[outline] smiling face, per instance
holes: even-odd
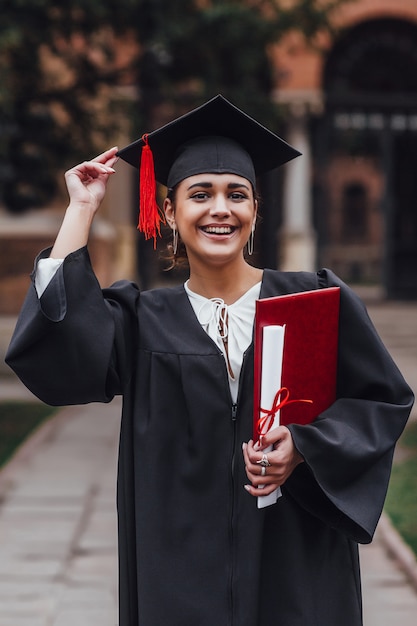
[[[257,205],[251,183],[243,177],[233,174],[209,174],[194,175],[180,182],[176,188],[175,203],[167,199],[164,206],[168,222],[172,229],[175,226],[186,248],[190,267],[196,264],[217,265],[243,260],[243,249],[249,237],[256,218]]]

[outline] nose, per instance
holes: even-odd
[[[212,216],[219,217],[228,217],[231,213],[228,203],[227,198],[224,194],[216,194],[213,200],[213,202],[210,208],[210,212]]]

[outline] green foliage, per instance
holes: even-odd
[[[221,93],[274,129],[279,122],[278,110],[271,101],[271,93],[276,81],[268,49],[290,30],[296,30],[305,34],[307,40],[313,41],[318,32],[331,30],[331,14],[342,0],[295,0],[289,8],[288,3],[271,0],[245,1],[239,0],[215,0],[203,3],[187,0],[165,3],[163,11],[159,9],[161,2],[143,3],[153,7],[150,19],[140,33],[144,49],[138,70],[139,81],[142,89],[142,120],[152,120],[152,111],[159,102],[170,101],[176,114],[195,106],[217,93]]]
[[[115,48],[111,34],[125,32],[127,26],[123,16],[124,9],[131,11],[136,3],[126,0],[99,2],[89,0],[58,3],[49,0],[0,0],[0,108],[2,135],[0,154],[3,158],[3,165],[0,169],[0,177],[3,181],[2,199],[9,209],[16,212],[47,204],[55,192],[57,170],[89,155],[111,130],[109,120],[97,114],[96,104],[98,97],[107,86],[117,84],[119,72],[114,70]]]
[[[267,48],[290,29],[300,30],[312,41],[318,32],[330,28],[330,14],[342,0],[295,0],[291,3],[274,0],[214,0],[203,2],[192,0],[73,0],[58,3],[54,0],[0,0],[0,125],[2,132],[0,142],[0,181],[4,184],[0,197],[10,210],[17,212],[43,205],[53,196],[57,170],[104,147],[111,134],[122,121],[117,113],[112,115],[110,90],[118,85],[133,84],[139,87],[139,103],[134,108],[136,116],[132,121],[136,131],[152,130],[161,117],[155,114],[162,103],[170,103],[170,117],[187,110],[219,92],[272,127],[278,124],[278,114],[270,98],[275,79]],[[125,52],[123,63],[117,56],[121,44],[129,34],[138,45]],[[97,106],[107,98],[108,102],[107,116]]]
[[[385,508],[393,523],[399,532],[417,556],[417,423],[411,423],[406,429],[399,443],[403,451],[404,459],[394,465],[386,501]]]
[[[12,457],[16,450],[33,431],[46,419],[52,415],[55,409],[51,407],[38,403],[28,402],[2,402],[0,405],[0,468]]]
[[[400,440],[400,444],[404,447],[410,451],[408,452],[417,454],[417,423],[413,422],[410,422],[403,434]],[[416,481],[417,479],[417,473],[416,475]]]

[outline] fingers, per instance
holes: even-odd
[[[262,465],[258,462],[263,460],[263,453],[261,453],[254,448],[252,440],[247,443],[249,444],[244,443],[242,447],[244,456],[247,476],[251,484],[244,485],[244,488],[253,496],[266,496],[273,492],[280,483],[278,483],[276,477],[271,474],[272,465],[268,466]],[[265,454],[270,463],[270,453]]]
[[[112,166],[118,159],[117,155],[116,157],[118,151],[118,147],[114,146],[92,159],[91,160],[91,161],[106,164]],[[112,160],[112,163],[107,163]]]
[[[255,447],[258,446],[258,449],[261,450],[270,446],[278,443],[289,434],[289,430],[284,426],[279,426],[269,431],[265,434],[260,436],[258,442]]]
[[[276,487],[279,479],[278,472],[278,468],[272,465],[272,452],[270,452],[265,456],[270,464],[268,467],[260,463],[264,456],[262,452],[255,450],[253,443],[253,441],[249,441],[248,444],[243,444],[243,451],[246,473],[249,480],[255,487],[259,487],[261,485],[268,485],[272,484]]]
[[[100,176],[107,176],[115,173],[115,169],[107,164],[104,164],[100,162],[92,161],[86,161],[67,171],[65,175],[67,179],[74,175],[78,177],[84,183],[98,178]]]
[[[114,148],[106,153],[113,155],[110,159],[106,158],[105,162],[94,160],[90,161],[86,161],[72,168],[65,173],[65,179],[68,192],[70,199],[70,204],[87,207],[94,212],[98,209],[104,196],[109,178],[115,171],[111,165],[115,156]]]
[[[255,497],[263,496],[267,496],[274,492],[277,489],[278,485],[274,484],[257,487],[255,487],[249,484],[245,484],[247,485],[244,485],[245,490],[251,495]]]
[[[101,174],[109,174],[116,173],[112,166],[118,161],[117,153],[119,148],[113,147],[92,159],[79,164],[68,170],[67,174],[75,173],[79,176],[85,174],[87,174],[94,178]]]
[[[251,485],[244,486],[251,495],[267,495],[273,491],[278,486],[282,486],[297,465],[304,460],[295,448],[290,431],[285,427],[279,427],[268,433],[268,440],[266,435],[261,445],[254,444],[252,440],[242,445],[246,473]],[[269,445],[267,449],[264,445],[269,439]]]

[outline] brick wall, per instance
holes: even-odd
[[[52,245],[59,227],[62,215],[58,214],[38,214],[23,218],[0,217],[0,315],[14,316],[18,314],[30,282],[30,274],[33,268],[34,259],[41,250]],[[96,224],[89,242],[89,250],[94,268],[101,285],[105,286],[113,282],[112,269],[115,251],[115,239],[113,230],[106,224]]]

